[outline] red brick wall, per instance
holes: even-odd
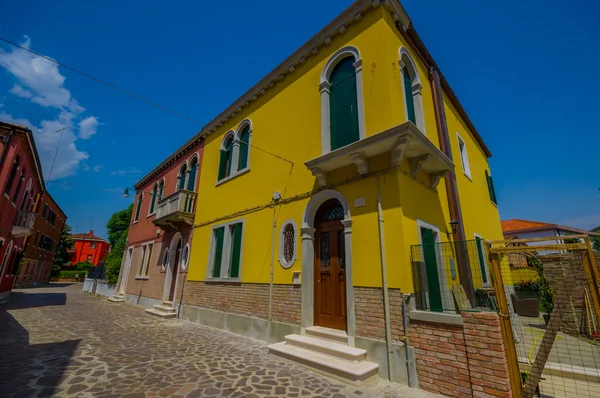
[[[209,283],[194,281],[186,281],[183,304],[230,313],[264,319],[268,319],[269,284],[253,284]],[[273,296],[273,321],[300,325],[301,303],[301,285],[274,285]]]
[[[354,286],[355,306],[356,328],[356,335],[359,336],[381,340],[385,340],[385,325],[383,305],[383,293],[381,288],[361,287]],[[403,333],[402,308],[402,295],[399,289],[389,289],[390,315],[392,334],[392,340],[396,342],[401,340]]]
[[[500,320],[496,313],[476,312],[472,313],[462,312],[464,325],[460,326],[423,322],[412,322],[409,329],[410,344],[416,349],[417,370],[419,378],[419,387],[425,390],[453,397],[512,397],[504,347],[502,343]]]

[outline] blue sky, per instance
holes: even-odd
[[[600,25],[593,20],[600,12],[599,6],[591,1],[534,0],[523,2],[440,1],[408,0],[402,4],[493,154],[491,161],[502,218],[522,218],[586,228],[600,226],[600,182],[597,165],[600,138],[595,116],[600,108],[598,70],[600,66]],[[80,1],[40,2],[10,0],[4,1],[0,36],[19,43],[205,123],[230,104],[349,5],[351,0],[306,0],[298,2],[231,0],[224,9],[221,2],[104,1],[101,5]],[[99,236],[106,236],[105,225],[110,215],[132,202],[121,197],[124,187],[129,187],[199,130],[199,126],[152,107],[63,68],[36,59],[22,51],[0,43],[0,117],[33,127],[47,179],[60,134],[53,131],[66,127],[48,188],[67,214],[75,232],[93,228]]]

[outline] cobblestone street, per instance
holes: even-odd
[[[268,355],[265,343],[179,320],[165,320],[147,315],[141,308],[125,304],[111,304],[104,298],[82,293],[81,284],[63,285],[57,284],[42,288],[15,290],[8,303],[0,306],[0,395],[8,397],[54,396],[101,397],[261,397],[276,396],[301,397],[430,397],[428,393],[376,379],[361,387],[353,387],[313,372],[282,359]]]

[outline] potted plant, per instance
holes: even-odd
[[[519,299],[536,298],[540,298],[540,286],[538,281],[530,280],[524,280],[515,283],[514,286],[516,295]]]

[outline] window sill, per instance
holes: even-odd
[[[470,175],[465,172],[463,172],[464,176],[469,180],[472,182],[473,182],[471,175]]]
[[[137,224],[139,222],[139,218],[138,220],[136,220],[131,224],[134,225],[132,224]]]
[[[211,278],[206,278],[205,281],[207,283],[224,283],[241,284],[241,278],[219,278],[209,277]]]
[[[216,185],[214,186],[218,186],[237,177],[246,173],[250,171],[250,167],[249,166],[237,172],[236,173],[217,181]]]
[[[147,276],[136,276],[135,279],[138,280],[147,280],[150,278]]]
[[[6,193],[4,193],[4,197],[8,200],[10,201],[11,200],[9,195]]]
[[[461,315],[457,314],[453,314],[438,312],[415,310],[411,310],[409,313],[409,317],[411,321],[421,321],[435,323],[439,323],[453,325],[463,325],[463,320]]]
[[[156,212],[155,212],[148,214],[146,217],[148,218],[156,215]]]

